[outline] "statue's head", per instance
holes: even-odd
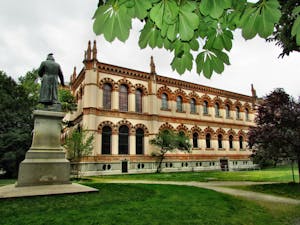
[[[47,57],[47,60],[50,60],[55,61],[53,55],[53,53],[49,53]]]

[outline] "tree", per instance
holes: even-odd
[[[31,144],[31,135],[33,128],[32,110],[35,104],[34,99],[29,96],[25,87],[17,84],[12,78],[7,76],[3,71],[0,71],[0,119],[0,167],[7,173],[3,174],[7,177],[17,177],[19,163],[23,160],[26,152],[29,148]]]
[[[267,41],[275,41],[277,45],[281,47],[282,49],[282,53],[278,56],[283,58],[286,54],[288,56],[291,52],[295,51],[300,52],[300,40],[299,36],[295,36],[294,34],[298,28],[300,21],[300,17],[298,17],[300,1],[298,0],[279,0],[282,15],[278,23],[275,25],[275,29],[271,37],[267,38]],[[298,39],[295,38],[297,37]]]
[[[189,142],[188,137],[185,136],[184,133],[175,134],[175,133],[169,130],[163,130],[158,133],[155,138],[150,140],[150,144],[154,145],[160,148],[158,152],[154,152],[153,154],[158,157],[159,160],[157,168],[157,173],[160,173],[162,169],[161,166],[167,152],[171,152],[177,149],[181,151],[189,151],[191,147],[191,145]]]
[[[224,66],[230,64],[227,53],[232,49],[233,31],[239,28],[242,30],[242,36],[246,39],[251,39],[257,35],[263,38],[268,38],[273,32],[275,27],[280,27],[291,26],[290,32],[291,38],[295,38],[297,46],[300,46],[300,6],[293,0],[285,1],[291,3],[293,10],[292,12],[293,20],[289,20],[292,24],[280,24],[280,20],[285,11],[285,5],[283,1],[275,0],[260,0],[254,3],[243,0],[148,0],[141,1],[135,0],[99,0],[98,8],[95,12],[93,30],[98,35],[103,34],[105,39],[110,42],[116,38],[124,42],[128,39],[131,27],[132,19],[139,19],[144,23],[144,27],[141,31],[139,39],[139,45],[142,49],[148,46],[162,48],[173,52],[174,57],[171,63],[172,69],[182,74],[187,70],[191,70],[195,61],[197,68],[197,74],[203,72],[205,77],[210,78],[213,72],[220,73],[224,72]],[[192,53],[198,54],[195,59]]]
[[[300,168],[300,117],[300,104],[295,102],[289,95],[285,93],[283,89],[277,89],[265,97],[259,106],[257,112],[257,117],[255,118],[256,126],[250,128],[248,135],[249,145],[254,148],[254,154],[253,152],[254,161],[263,163],[267,160],[272,160],[276,166],[279,159],[290,159],[288,158],[296,159],[298,163],[298,168]],[[299,176],[300,174],[300,169],[299,170]]]
[[[71,113],[77,109],[77,105],[75,97],[74,97],[69,89],[64,88],[60,88],[58,91],[58,95],[59,101],[60,101],[62,106],[62,110],[66,112],[71,112]]]
[[[85,156],[89,155],[93,148],[94,136],[95,135],[88,135],[88,131],[79,129],[72,131],[68,136],[65,141],[64,147],[67,151],[67,158],[72,162],[75,164],[75,169],[76,177],[78,180],[79,176],[79,165],[80,159],[84,156]]]

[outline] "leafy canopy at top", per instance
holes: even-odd
[[[94,23],[93,27],[94,31],[97,35],[103,35],[107,41],[111,42],[116,38],[124,42],[128,39],[132,23],[132,19],[138,19],[144,22],[144,26],[140,33],[139,41],[139,45],[142,49],[148,46],[152,47],[165,48],[173,53],[174,57],[171,63],[172,69],[182,74],[187,70],[191,71],[194,61],[198,73],[203,73],[205,77],[210,78],[213,72],[221,74],[224,70],[224,66],[230,64],[228,54],[232,47],[233,34],[232,33],[235,29],[240,28],[245,39],[250,39],[258,35],[263,38],[267,38],[273,34],[274,28],[281,18],[281,6],[278,0],[260,0],[255,3],[244,0],[131,0],[100,0],[96,11],[94,15]],[[300,9],[295,5],[292,14],[294,21],[291,31],[291,36],[297,40],[297,43],[300,47]]]

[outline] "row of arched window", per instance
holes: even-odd
[[[161,96],[161,109],[164,110],[169,110],[168,99],[168,95],[164,92]],[[176,101],[176,111],[179,112],[184,112],[183,105],[183,100],[181,96],[177,96]],[[190,100],[190,113],[194,114],[198,113],[197,110],[196,105],[196,101],[193,97]],[[233,118],[231,114],[233,109],[232,108],[229,104],[225,104],[225,115],[227,119]],[[207,100],[203,100],[203,115],[209,115],[209,104]],[[220,105],[217,101],[214,105],[215,118],[216,117],[221,117],[220,110]],[[241,110],[240,106],[235,106],[235,115],[236,119],[241,119]],[[245,107],[245,120],[249,121],[249,109]]]
[[[119,126],[118,143],[118,154],[129,154],[129,130],[128,126],[124,125]],[[111,147],[112,139],[111,141],[112,133],[112,128],[109,126],[104,126],[102,129],[102,138],[101,149],[101,153],[105,155],[107,154],[111,154]],[[136,136],[136,141],[135,145],[136,149],[136,154],[139,155],[144,154],[144,135],[145,137],[144,131],[142,128],[138,128],[135,130]]]
[[[246,103],[243,108],[241,104],[233,104],[229,102],[225,102],[215,101],[213,107],[211,107],[212,102],[208,100],[203,100],[202,105],[202,115],[211,115],[210,110],[214,109],[214,117],[221,117],[220,109],[225,108],[225,117],[230,120],[234,115],[236,119],[241,119],[241,112],[244,111],[244,116],[246,121],[249,121],[250,105]],[[119,110],[124,112],[128,111],[128,104],[129,100],[128,97],[129,91],[129,87],[125,84],[120,84],[119,89]],[[103,83],[103,108],[109,110],[112,108],[112,94],[113,86],[109,83]],[[144,90],[138,87],[134,89],[135,91],[135,112],[139,113],[143,113],[143,95],[145,95]],[[161,110],[170,110],[169,105],[170,98],[166,92],[163,92],[160,97],[161,99]],[[189,103],[190,113],[192,114],[201,113],[197,111],[197,106],[200,102],[194,97],[190,97]],[[182,96],[178,95],[176,98],[176,112],[185,112],[184,105],[183,106],[184,100]]]

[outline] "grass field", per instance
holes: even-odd
[[[263,170],[231,172],[198,172],[127,175],[105,176],[93,177],[90,182],[84,184],[99,188],[99,193],[91,193],[72,195],[64,195],[9,199],[0,199],[0,224],[35,224],[94,224],[167,224],[210,224],[214,225],[237,224],[253,225],[268,224],[276,225],[293,224],[300,224],[300,206],[288,205],[246,200],[204,189],[185,186],[133,184],[106,184],[100,182],[106,179],[136,179],[182,181],[209,181],[213,180],[226,181],[271,181],[286,182],[281,184],[247,186],[242,189],[268,193],[300,199],[300,186],[286,183],[292,181],[290,167],[280,167]],[[0,180],[0,186],[12,183],[16,180]]]
[[[291,169],[288,165],[283,167],[269,168],[269,169],[250,171],[244,171],[224,172],[220,171],[186,172],[171,173],[149,174],[139,174],[123,175],[101,176],[93,177],[93,179],[101,180],[102,179],[131,179],[138,180],[136,179],[149,180],[153,180],[176,181],[200,181],[204,182],[209,181],[262,181],[285,182],[292,182],[292,174]],[[296,182],[299,179],[295,167]]]
[[[0,213],[1,217],[0,224],[14,225],[29,224],[82,224],[86,225],[91,224],[158,224],[208,224],[217,225],[240,224],[251,225],[270,224],[274,225],[293,224],[300,220],[300,206],[288,206],[274,207],[271,205],[263,205],[253,202],[235,198],[227,195],[208,190],[192,187],[166,185],[120,184],[112,184],[86,183],[99,189],[99,193],[90,193],[86,194],[51,196],[0,200]]]

